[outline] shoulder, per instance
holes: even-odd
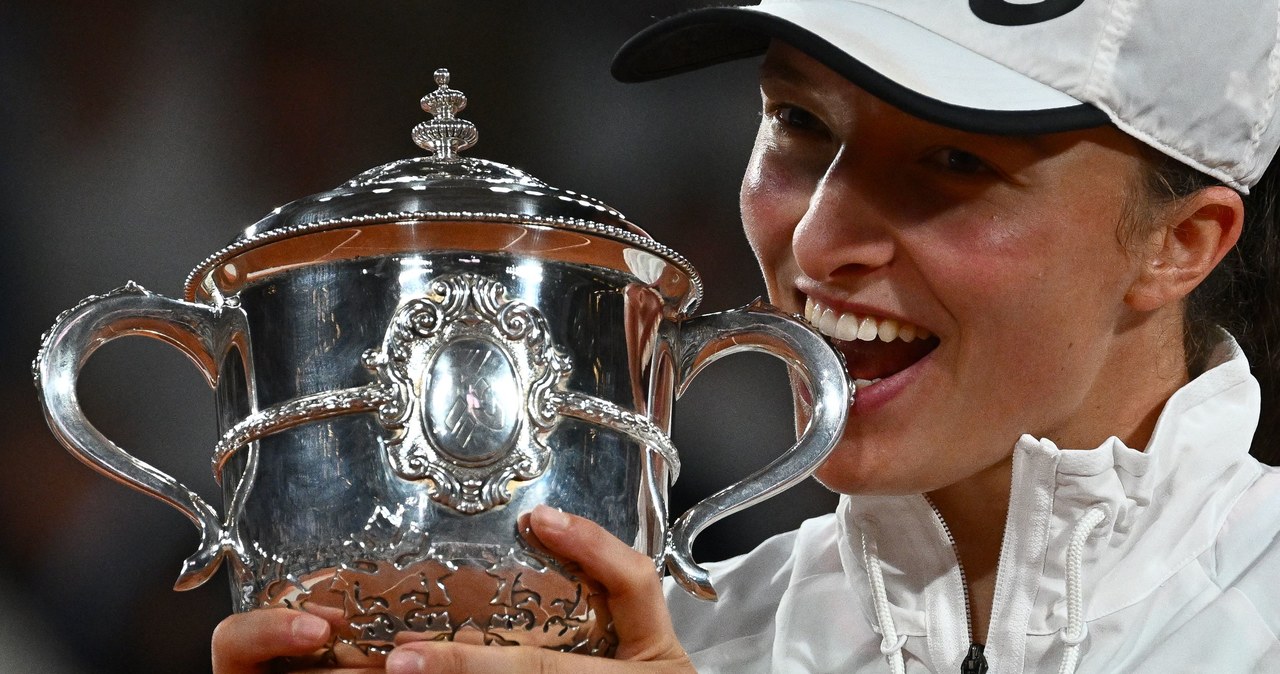
[[[1280,470],[1266,467],[1231,506],[1213,546],[1160,586],[1160,590],[1143,601],[1110,617],[1111,627],[1094,630],[1108,645],[1097,644],[1099,655],[1105,652],[1107,671],[1157,672],[1184,671],[1188,662],[1195,662],[1199,671],[1231,672],[1274,671],[1280,652],[1280,597],[1275,588],[1280,575]],[[1114,629],[1110,640],[1101,636]]]
[[[1239,496],[1226,517],[1212,550],[1201,558],[1201,563],[1209,577],[1225,592],[1237,592],[1253,606],[1273,632],[1280,633],[1280,595],[1275,590],[1275,584],[1280,577],[1280,468],[1263,466],[1258,478]]]
[[[1166,631],[1141,658],[1147,667],[1138,671],[1172,671],[1158,667],[1175,667],[1180,659],[1193,654],[1214,671],[1269,671],[1280,651],[1280,596],[1275,589],[1280,573],[1280,470],[1262,466],[1255,480],[1231,503],[1212,547],[1200,554],[1186,575],[1176,576],[1163,586],[1164,591],[1140,607],[1149,623],[1154,615],[1166,614]],[[1221,647],[1223,643],[1233,644],[1228,650]],[[1145,649],[1135,648],[1135,654]]]

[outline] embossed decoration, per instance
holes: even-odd
[[[544,317],[530,305],[505,300],[505,287],[473,274],[439,278],[432,287],[433,296],[408,302],[393,318],[381,351],[372,350],[363,355],[367,366],[379,373],[380,381],[353,388],[318,392],[255,412],[228,429],[215,447],[212,463],[218,481],[231,457],[254,441],[303,424],[346,414],[376,412],[383,426],[395,432],[390,450],[394,466],[405,465],[405,479],[429,478],[441,485],[423,464],[440,458],[465,474],[454,472],[447,493],[461,492],[489,482],[473,483],[478,474],[490,475],[496,464],[516,468],[515,479],[531,479],[544,471],[550,450],[540,441],[565,416],[621,432],[664,458],[673,483],[680,472],[680,459],[667,434],[649,419],[601,398],[566,390],[561,385],[571,366],[569,358],[551,345]],[[472,498],[469,506],[459,507],[442,495],[436,499],[464,512],[477,512],[507,501],[510,495],[503,489],[493,497]],[[426,445],[413,450],[402,447],[410,435]],[[502,460],[512,448],[523,448],[516,459]],[[525,414],[532,420],[532,432],[525,420]],[[486,488],[499,489],[500,481]],[[457,319],[459,326],[445,327]]]
[[[540,559],[512,548],[503,554],[453,556],[448,549],[434,551],[434,556],[402,565],[381,561],[363,560],[308,574],[305,578],[281,579],[270,583],[251,605],[265,607],[284,606],[330,617],[341,615],[345,618],[335,624],[329,650],[336,662],[343,654],[386,655],[400,641],[443,640],[474,644],[524,645],[598,656],[613,656],[618,641],[602,587],[550,558]]]
[[[221,483],[224,466],[237,451],[255,441],[284,430],[315,421],[357,412],[367,412],[387,403],[392,395],[386,386],[379,384],[372,384],[360,387],[323,392],[300,397],[282,404],[259,411],[243,419],[226,432],[215,446],[212,461],[215,478]]]
[[[406,480],[430,480],[432,498],[463,513],[478,513],[509,501],[511,480],[530,480],[545,472],[552,455],[544,440],[561,418],[553,391],[565,381],[572,365],[568,356],[553,346],[545,318],[532,305],[506,297],[506,288],[499,282],[475,274],[460,274],[433,280],[427,297],[407,301],[392,319],[380,350],[366,351],[365,360],[391,394],[378,408],[378,420],[394,434],[386,449],[393,470]]]

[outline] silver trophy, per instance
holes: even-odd
[[[331,656],[350,648],[377,657],[402,639],[456,639],[474,643],[525,644],[609,656],[617,642],[601,588],[524,538],[521,515],[541,503],[592,519],[666,568],[691,594],[715,598],[706,572],[690,557],[693,538],[709,524],[800,482],[820,464],[842,434],[851,394],[839,355],[810,327],[762,303],[723,313],[692,316],[702,294],[701,279],[686,260],[593,198],[555,188],[507,165],[457,155],[478,138],[474,125],[455,116],[466,104],[443,69],[421,106],[434,117],[413,129],[414,141],[430,153],[368,170],[340,187],[281,206],[199,265],[187,279],[184,302],[151,293],[132,283],[84,301],[61,315],[45,337],[33,368],[46,415],[56,437],[78,458],[111,478],[163,500],[187,515],[201,531],[200,549],[185,562],[175,588],[196,588],[228,560],[235,610],[284,605],[323,615],[336,626]],[[222,516],[188,488],[112,443],[85,420],[75,388],[80,366],[103,343],[128,334],[154,337],[174,345],[194,361],[215,390],[219,433],[211,464],[226,501]],[[706,364],[742,350],[764,351],[786,361],[808,392],[808,423],[797,443],[767,467],[696,505],[668,528],[667,489],[679,471],[679,455],[668,439],[673,399]]]

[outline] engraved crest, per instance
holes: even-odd
[[[499,346],[486,340],[473,338],[459,338],[440,349],[429,369],[422,398],[422,421],[428,434],[438,447],[458,463],[466,465],[484,465],[490,462],[515,441],[520,425],[519,378],[511,359]]]
[[[406,480],[431,480],[430,497],[463,513],[478,513],[510,501],[510,481],[530,480],[544,473],[552,457],[545,440],[560,418],[555,390],[562,387],[571,367],[570,358],[552,344],[546,320],[534,306],[508,297],[502,283],[474,274],[459,274],[433,280],[427,296],[407,301],[392,318],[380,350],[369,350],[363,358],[391,395],[378,409],[379,422],[394,433],[386,448],[391,467]]]

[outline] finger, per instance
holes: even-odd
[[[307,655],[326,645],[330,632],[330,626],[324,619],[299,611],[281,608],[256,610],[232,615],[222,621],[215,629],[212,640],[212,655],[213,669],[216,674],[266,674],[271,671],[271,661],[279,657]]]
[[[513,672],[537,672],[541,674],[616,674],[644,672],[657,673],[694,673],[693,668],[685,657],[676,660],[655,662],[630,662],[530,647],[500,647],[448,642],[413,642],[395,648],[387,658],[385,674],[509,674]]]
[[[599,582],[607,590],[609,607],[620,642],[617,657],[624,659],[660,659],[684,654],[675,636],[662,591],[661,580],[651,559],[627,545],[594,522],[541,505],[530,512],[530,525],[539,542],[553,553],[579,564],[586,575]]]

